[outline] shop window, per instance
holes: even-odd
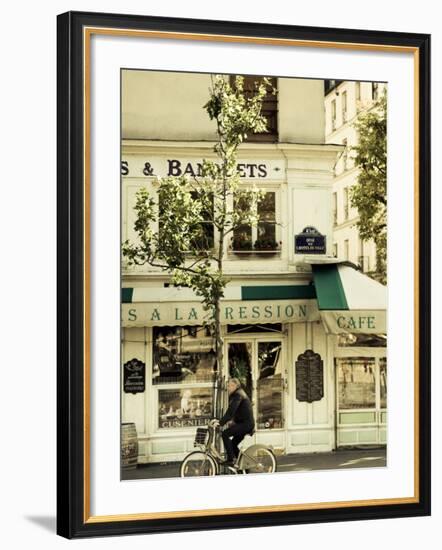
[[[376,412],[385,411],[387,407],[387,357],[370,357],[354,356],[356,357],[336,358],[338,408],[345,416],[340,416],[341,422],[350,423],[348,413],[369,409],[371,416],[360,417],[352,422],[367,422],[374,423],[378,421],[383,422],[381,414],[376,416]]]
[[[159,428],[181,428],[207,425],[208,421],[213,417],[213,392],[212,388],[187,388],[185,389],[162,389],[158,390],[158,424]]]
[[[380,406],[383,410],[387,408],[387,367],[386,358],[380,358],[379,362],[380,378]]]
[[[229,371],[229,376],[237,378],[241,381],[242,387],[252,401],[257,426],[258,430],[267,429],[279,429],[284,427],[284,377],[282,353],[283,341],[276,336],[275,339],[255,340],[250,339],[243,341],[230,341],[227,345],[227,356]]]
[[[387,338],[385,334],[376,334],[354,333],[345,333],[338,335],[338,347],[386,347],[387,343]]]
[[[214,349],[214,340],[208,328],[195,326],[184,326],[180,327],[153,327],[153,384],[182,384],[211,382],[214,380],[216,365],[216,355]]]
[[[233,233],[232,244],[232,251],[237,254],[254,252],[256,254],[271,255],[275,254],[280,248],[281,243],[277,239],[277,218],[276,191],[266,191],[262,199],[257,206],[258,221],[255,225],[245,224],[236,227]],[[247,212],[250,208],[250,203],[245,195],[239,195],[234,201],[234,209],[243,212]]]
[[[340,359],[338,363],[338,387],[339,409],[364,409],[376,407],[376,387],[375,360],[372,358],[349,358],[347,359]]]
[[[283,427],[283,419],[282,415],[283,407],[283,388],[282,369],[281,352],[282,346],[281,342],[258,342],[258,370],[257,393],[257,421],[259,429],[277,429]]]
[[[244,140],[247,142],[278,142],[278,103],[277,94],[273,91],[277,89],[277,78],[273,77],[266,77],[270,82],[266,95],[263,100],[261,113],[266,118],[267,132],[251,134]],[[244,90],[246,97],[252,97],[256,92],[256,83],[261,83],[264,77],[260,76],[244,76]],[[235,76],[231,75],[231,85],[233,86],[235,82]]]
[[[236,378],[240,381],[244,390],[252,401],[253,400],[252,363],[252,344],[249,342],[239,342],[237,343],[229,343],[228,348],[228,354],[229,376]]]

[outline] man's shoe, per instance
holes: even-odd
[[[224,466],[228,466],[233,467],[235,463],[234,460],[226,460],[221,463]]]

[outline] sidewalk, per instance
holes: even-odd
[[[292,454],[277,456],[277,472],[326,470],[335,469],[386,467],[386,447],[381,447],[374,449],[361,449],[339,450],[326,453],[298,454]],[[136,469],[123,471],[122,479],[125,480],[164,478],[168,478],[179,477],[179,470],[180,462],[164,462],[160,463],[138,465]]]

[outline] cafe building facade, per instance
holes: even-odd
[[[256,136],[239,147],[238,166],[243,186],[257,186],[264,191],[256,225],[248,226],[226,243],[224,264],[228,282],[222,302],[221,317],[225,362],[221,373],[216,365],[213,338],[203,322],[206,314],[198,297],[188,288],[174,287],[167,274],[148,265],[129,267],[122,257],[121,353],[122,422],[135,422],[139,444],[138,463],[180,460],[192,450],[196,427],[205,425],[226,403],[226,379],[233,374],[240,378],[253,403],[256,425],[254,441],[271,445],[279,453],[325,452],[343,446],[386,444],[386,288],[358,271],[354,266],[333,256],[333,223],[332,202],[333,168],[343,146],[324,143],[324,81],[274,78],[278,99],[270,98],[263,104],[271,132]],[[202,159],[213,159],[214,129],[203,109],[211,76],[141,71],[122,71],[122,240],[133,239],[135,192],[145,186],[154,196],[157,177],[180,175],[197,176]]]

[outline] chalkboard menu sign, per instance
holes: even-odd
[[[124,379],[124,392],[133,394],[140,393],[145,391],[145,364],[138,359],[134,358],[124,364],[124,371],[123,375]]]
[[[295,253],[300,254],[326,254],[326,237],[320,233],[316,228],[312,226],[308,226],[303,229],[302,233],[295,235]]]
[[[295,364],[296,366],[296,397],[298,401],[311,403],[312,402],[321,400],[324,394],[323,379],[323,361],[320,355],[311,350],[306,350],[305,352],[299,355]]]

